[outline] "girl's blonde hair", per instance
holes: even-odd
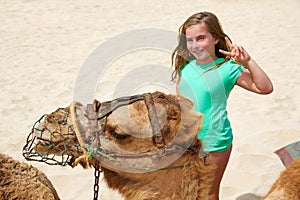
[[[174,66],[174,70],[172,75],[173,82],[180,73],[181,69],[191,60],[196,58],[188,51],[186,43],[187,43],[186,38],[186,29],[191,26],[201,23],[204,23],[206,27],[208,32],[215,38],[220,41],[215,45],[215,53],[218,58],[225,58],[224,62],[218,64],[209,69],[218,67],[225,62],[230,59],[230,58],[219,52],[219,48],[226,51],[229,51],[229,48],[226,43],[225,38],[226,37],[230,38],[225,34],[217,17],[213,13],[207,12],[199,12],[189,17],[183,24],[179,29],[178,44],[174,50],[172,54],[172,67]]]

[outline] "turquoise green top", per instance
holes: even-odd
[[[199,133],[198,134],[198,139],[201,139],[204,143],[204,150],[210,152],[219,152],[224,151],[230,147],[233,139],[232,131],[226,108],[229,95],[235,84],[237,79],[241,73],[243,68],[232,60],[227,61],[220,66],[219,67],[208,70],[211,67],[224,61],[224,58],[219,58],[211,63],[202,65],[193,60],[186,64],[181,71],[179,87],[180,93],[188,97],[194,101],[194,109],[204,114],[203,124]]]

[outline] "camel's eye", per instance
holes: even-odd
[[[116,138],[119,139],[124,139],[128,137],[128,135],[120,134],[116,133],[115,131],[111,131],[110,134]]]

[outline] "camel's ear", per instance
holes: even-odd
[[[186,97],[179,95],[178,94],[177,98],[180,105],[181,112],[185,112],[191,110],[194,104],[192,100]]]

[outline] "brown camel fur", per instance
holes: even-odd
[[[60,200],[55,189],[49,180],[44,173],[37,169],[25,163],[21,163],[6,155],[0,153],[0,199],[7,200],[27,200],[31,199],[40,200],[44,199],[45,200]]]
[[[269,192],[268,193],[262,200],[299,200],[300,198],[300,158],[299,158],[295,160],[286,168],[286,170],[282,172],[280,176],[272,186]]]
[[[97,159],[93,159],[87,148],[82,144],[84,140],[82,134],[87,134],[82,132],[76,125],[76,121],[85,115],[78,113],[75,120],[70,114],[66,116],[65,112],[72,114],[72,105],[60,111],[49,114],[41,124],[39,129],[46,129],[57,134],[35,133],[40,139],[35,147],[35,151],[40,152],[46,152],[57,155],[62,155],[62,146],[67,147],[67,154],[73,157],[69,163],[73,166],[80,164],[85,168],[89,166],[94,166],[100,161],[100,166],[104,174],[104,179],[109,187],[117,190],[123,195],[126,200],[156,200],[160,199],[169,200],[177,199],[204,200],[208,198],[208,193],[212,183],[215,166],[208,160],[199,155],[199,150],[203,148],[201,143],[196,136],[200,128],[202,119],[202,115],[192,110],[193,103],[189,100],[181,96],[167,95],[160,92],[156,92],[152,94],[154,103],[162,132],[165,144],[170,147],[171,145],[186,147],[185,151],[179,153],[175,150],[170,152],[166,155],[152,153],[155,152],[161,152],[166,146],[161,149],[153,142],[152,130],[145,101],[140,100],[128,105],[123,106],[113,111],[107,118],[105,125],[105,130],[100,139],[101,146],[107,151],[112,151],[116,154],[123,155],[125,151],[129,155],[136,154],[137,157],[120,158],[114,157],[107,158],[103,156]],[[68,122],[58,123],[65,116]],[[48,148],[53,145],[60,148]],[[80,108],[85,109],[85,105]],[[73,144],[81,144],[77,146]],[[172,162],[168,162],[171,158]]]

